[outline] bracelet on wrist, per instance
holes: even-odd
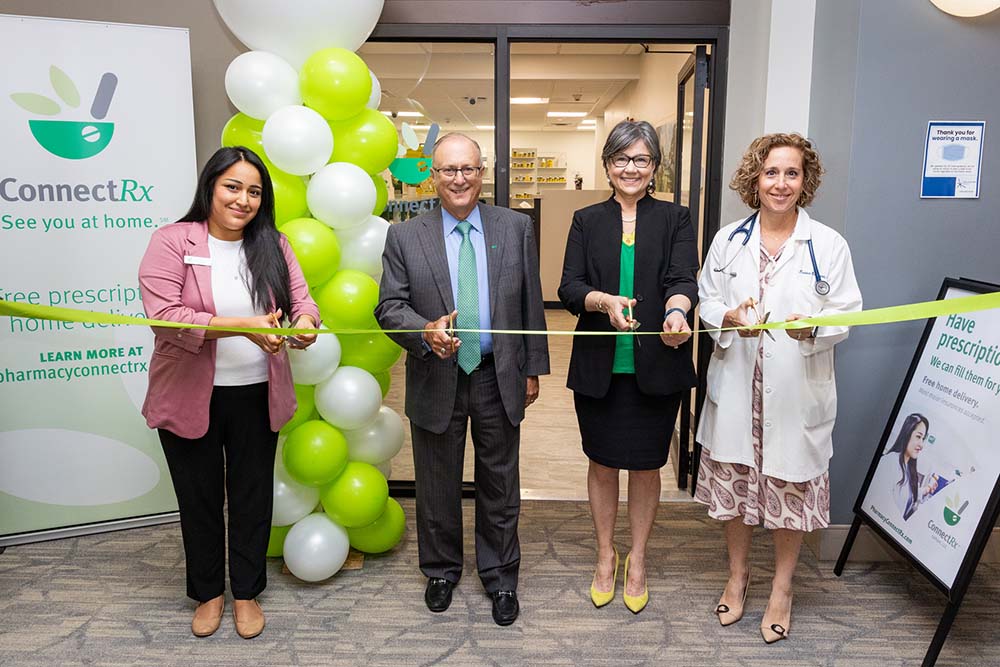
[[[682,317],[687,318],[687,313],[684,309],[677,307],[672,307],[667,309],[664,316],[664,322],[673,312],[677,312],[681,313]]]

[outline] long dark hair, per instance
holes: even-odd
[[[291,317],[291,299],[288,268],[281,246],[280,235],[275,226],[273,186],[267,168],[259,157],[251,149],[241,146],[219,148],[205,165],[199,177],[192,205],[181,221],[207,222],[211,211],[215,184],[220,175],[237,162],[245,161],[256,167],[261,179],[261,203],[255,216],[243,230],[243,249],[250,277],[248,286],[254,306],[263,312],[270,312],[274,308],[280,308],[285,316]]]
[[[898,453],[898,461],[902,475],[896,486],[901,486],[907,481],[907,472],[909,472],[909,488],[911,500],[916,499],[918,494],[918,476],[916,459],[911,457],[909,461],[905,461],[906,451],[910,438],[918,425],[922,423],[929,432],[929,420],[923,415],[919,413],[912,413],[905,418],[899,433],[893,445],[885,454]]]

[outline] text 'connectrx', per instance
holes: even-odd
[[[104,183],[93,184],[41,183],[34,184],[28,183],[19,184],[16,178],[9,177],[0,180],[0,198],[8,202],[87,202],[91,201],[104,202],[152,202],[151,192],[154,186],[146,186],[132,179],[109,180]]]

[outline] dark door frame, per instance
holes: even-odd
[[[509,205],[510,143],[509,130],[510,114],[509,105],[497,102],[510,98],[510,42],[579,42],[598,43],[639,42],[649,44],[694,43],[711,45],[708,76],[711,88],[711,98],[707,142],[704,211],[702,237],[711,240],[720,227],[722,185],[723,133],[725,118],[729,39],[729,26],[720,24],[702,25],[646,24],[603,24],[599,25],[546,23],[542,24],[450,23],[379,23],[371,34],[369,41],[392,42],[494,43],[495,120],[494,145],[495,160],[494,193],[495,205]],[[413,496],[414,483],[406,480],[393,480],[390,485],[394,495]],[[704,394],[704,365],[698,359],[699,377],[696,398],[699,403]],[[463,485],[463,496],[474,496],[474,486],[467,481]],[[693,463],[694,470],[699,449],[696,443]],[[688,475],[678,480],[684,489]],[[702,263],[709,244],[704,243]],[[690,490],[694,494],[693,478]]]

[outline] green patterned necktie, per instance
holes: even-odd
[[[458,258],[457,315],[456,328],[461,329],[480,329],[478,277],[475,252],[470,237],[471,223],[466,220],[458,222],[457,229],[463,235]],[[480,337],[479,333],[458,332],[457,336],[461,342],[457,352],[458,365],[467,374],[471,374],[479,365],[482,359]]]

